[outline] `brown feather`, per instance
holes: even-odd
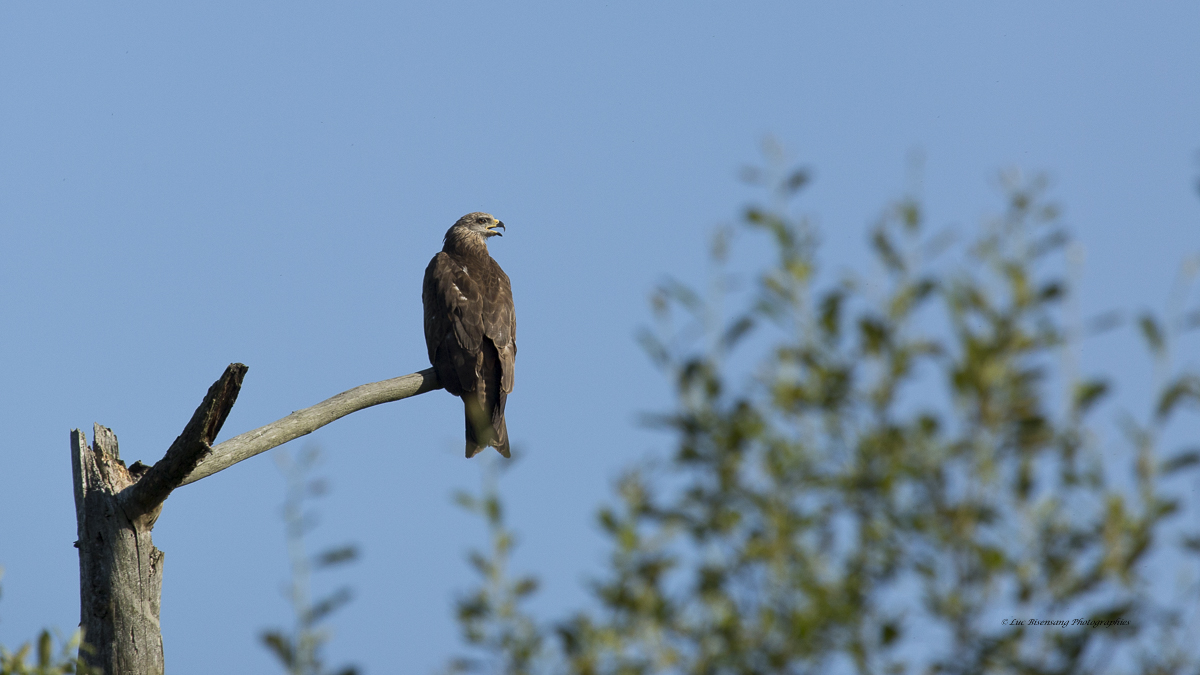
[[[423,284],[424,326],[429,358],[442,385],[449,392],[463,399],[466,431],[466,456],[471,457],[487,446],[495,447],[505,457],[509,457],[509,443],[504,415],[507,394],[513,390],[516,349],[515,314],[509,278],[488,253],[484,236],[462,224],[485,214],[468,214],[447,232],[443,250],[434,256],[426,270]]]

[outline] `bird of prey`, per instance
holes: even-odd
[[[506,398],[513,388],[516,347],[514,306],[509,278],[487,251],[487,238],[501,235],[504,224],[487,213],[475,212],[463,216],[446,232],[442,251],[435,255],[425,271],[423,286],[424,328],[429,358],[440,383],[450,393],[463,399],[465,411],[466,457],[470,458],[488,446],[494,447],[506,458],[510,456],[508,435],[504,415]]]

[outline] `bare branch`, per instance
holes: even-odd
[[[243,364],[235,363],[229,365],[221,377],[212,385],[191,419],[163,457],[140,478],[128,497],[128,503],[136,514],[148,513],[160,506],[174,488],[178,487],[211,449],[211,445],[224,423],[237,398],[247,367]]]
[[[163,654],[159,614],[164,556],[152,543],[151,532],[165,500],[173,489],[209,475],[249,457],[306,434],[353,411],[441,388],[432,369],[356,388],[216,446],[211,445],[233,406],[247,368],[241,364],[231,364],[209,391],[179,437],[152,468],[136,463],[128,468],[119,460],[117,439],[110,429],[95,425],[93,448],[88,446],[85,435],[77,429],[71,433],[72,457],[80,562],[81,624],[93,649],[85,659],[107,673],[163,673]]]
[[[182,481],[180,485],[192,483],[260,453],[307,434],[350,413],[376,405],[403,399],[442,388],[433,370],[430,368],[416,373],[379,382],[362,385],[344,392],[308,408],[293,413],[281,419],[214,446]]]

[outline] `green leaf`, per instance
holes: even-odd
[[[349,602],[353,598],[352,593],[348,587],[342,587],[333,593],[317,602],[310,608],[307,614],[304,618],[306,623],[313,625],[319,622],[337,609]]]
[[[1161,422],[1169,417],[1176,406],[1183,402],[1190,402],[1195,403],[1200,401],[1200,377],[1193,375],[1183,375],[1170,382],[1162,393],[1156,411],[1157,416]]]
[[[517,598],[522,598],[535,592],[539,586],[539,582],[536,578],[530,577],[524,577],[514,586],[513,593]]]
[[[1103,380],[1090,380],[1081,382],[1075,384],[1074,400],[1074,407],[1078,414],[1083,415],[1089,410],[1107,394],[1109,390],[1109,386],[1107,382]]]
[[[841,325],[841,312],[846,293],[840,290],[836,290],[828,293],[824,296],[820,304],[820,325],[822,332],[828,340],[834,340],[839,336]]]
[[[492,568],[491,561],[478,552],[474,551],[468,554],[468,561],[480,574],[485,576],[489,574]]]
[[[873,232],[871,238],[871,242],[878,256],[888,270],[895,272],[901,272],[905,270],[906,266],[903,260],[897,251],[886,231],[882,228],[876,228]]]
[[[295,649],[288,637],[282,633],[277,631],[269,631],[260,635],[260,639],[263,643],[280,661],[283,666],[290,671],[296,664]]]
[[[311,481],[307,484],[308,496],[317,497],[323,496],[329,493],[330,489],[328,481],[324,479],[319,478]]]
[[[50,666],[53,658],[52,651],[52,640],[49,630],[43,630],[40,634],[38,640],[38,664],[40,668],[45,669]]]
[[[1165,337],[1157,321],[1149,313],[1144,313],[1139,319],[1139,327],[1142,334],[1152,352],[1156,357],[1160,357],[1164,354],[1165,348]]]
[[[620,525],[615,514],[611,509],[606,508],[600,510],[597,517],[600,524],[603,529],[610,534],[614,533],[619,529]]]
[[[489,495],[485,499],[483,503],[485,514],[489,523],[496,524],[502,522],[502,505],[498,499],[493,495]]]
[[[453,498],[456,504],[467,510],[474,512],[478,510],[479,504],[475,496],[465,491],[455,491]]]
[[[879,354],[889,342],[889,333],[887,325],[881,320],[871,317],[862,317],[859,322],[860,333],[863,345],[863,351],[869,354]]]
[[[811,173],[806,169],[801,168],[793,171],[784,181],[782,187],[785,192],[790,195],[796,193],[811,181]]]
[[[726,330],[720,341],[721,346],[724,351],[729,351],[754,327],[754,319],[748,315],[739,318],[730,325]]]
[[[665,344],[654,335],[650,330],[643,328],[638,331],[637,335],[637,339],[643,350],[651,359],[656,366],[660,368],[666,367],[670,362],[670,353]]]
[[[881,633],[880,637],[881,643],[885,646],[892,644],[900,635],[900,627],[894,622],[885,622],[881,628]]]
[[[1061,299],[1065,293],[1064,286],[1058,282],[1049,282],[1041,287],[1038,292],[1038,301],[1045,302]]]
[[[1195,465],[1200,464],[1200,450],[1190,450],[1181,453],[1171,458],[1164,461],[1159,471],[1166,476]]]
[[[314,560],[314,565],[319,568],[327,567],[354,561],[358,556],[358,550],[356,546],[352,545],[348,545],[340,547],[329,549],[318,554]]]

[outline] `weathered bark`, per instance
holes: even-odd
[[[130,517],[120,496],[137,481],[119,458],[116,437],[108,429],[97,424],[94,428],[93,447],[88,447],[83,431],[74,430],[71,435],[80,556],[81,620],[85,640],[94,651],[82,654],[87,661],[110,675],[128,673],[162,674],[164,668],[162,643],[159,622],[163,553],[154,547],[150,535],[151,521],[144,517]]]
[[[84,654],[88,662],[110,674],[161,674],[164,668],[162,641],[159,623],[163,553],[154,547],[150,534],[165,499],[209,450],[235,401],[247,366],[232,363],[209,391],[184,430],[160,461],[148,468],[138,462],[128,469],[120,459],[116,436],[109,429],[95,424],[93,446],[89,448],[81,430],[72,431],[72,460],[77,518],[81,579],[81,621],[86,641],[94,651]]]
[[[82,431],[71,431],[72,461],[80,559],[81,623],[90,652],[83,652],[86,660],[109,675],[158,675],[164,672],[163,650],[159,619],[164,554],[153,546],[151,531],[171,491],[305,434],[352,412],[440,388],[432,369],[355,388],[214,447],[213,443],[236,400],[247,366],[232,363],[209,391],[180,436],[152,468],[138,462],[127,468],[119,456],[116,436],[108,428],[95,424],[93,444],[90,448]]]

